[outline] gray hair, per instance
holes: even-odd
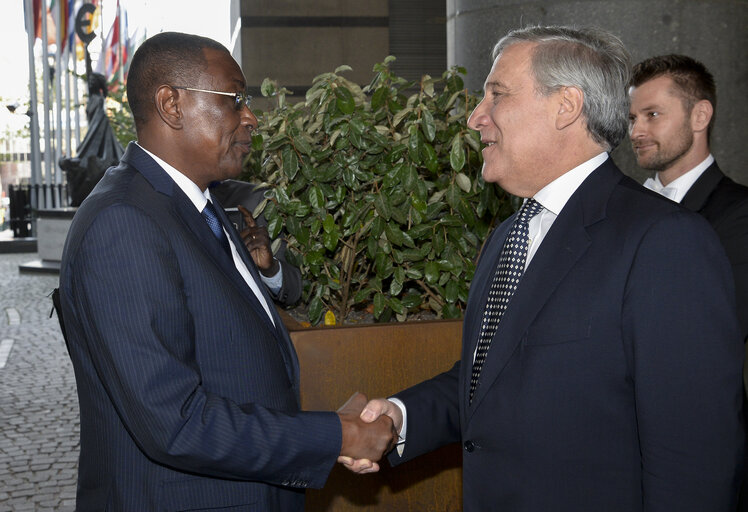
[[[532,70],[540,94],[548,95],[565,86],[579,87],[584,95],[583,113],[586,119],[587,129],[594,140],[609,150],[615,148],[626,135],[628,127],[629,99],[627,92],[631,66],[631,58],[620,39],[609,32],[594,28],[576,28],[557,26],[534,26],[511,31],[495,45],[492,55],[494,60],[509,46],[522,42],[537,43],[532,56]]]

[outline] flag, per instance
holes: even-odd
[[[67,0],[50,0],[47,11],[47,17],[48,36],[47,45],[56,44],[59,50],[61,45],[57,44],[58,40],[60,40],[59,36],[60,32],[58,30],[57,24],[55,20],[55,13],[60,14],[60,24],[64,26],[67,20],[63,20],[62,16],[63,12],[60,10],[61,4],[65,4]],[[62,37],[62,41],[64,41],[64,34]]]
[[[42,29],[43,25],[42,21],[42,0],[33,0],[33,27],[35,39],[42,39]],[[54,21],[51,10],[48,7],[46,11],[47,23],[47,44],[54,44],[56,40],[56,30]],[[52,0],[53,4],[56,0]]]
[[[121,39],[120,34],[120,13],[119,0],[117,3],[117,9],[114,21],[107,38],[106,65],[106,71],[105,75],[109,78],[113,78],[119,69],[121,52],[120,43]]]
[[[108,83],[110,83],[110,90],[114,90],[118,89],[117,76],[122,60],[122,53],[120,31],[120,9],[118,0],[115,18],[106,38],[103,42],[102,49],[97,66],[96,71],[106,77]]]
[[[49,12],[55,12],[55,8],[57,10],[59,25],[55,31],[55,38],[48,41],[48,44],[57,43],[57,51],[61,54],[64,52],[68,38],[68,33],[71,26],[69,18],[71,7],[68,0],[50,0]]]
[[[41,0],[33,0],[33,11],[34,31],[34,35],[36,39],[41,38],[42,33]]]
[[[77,11],[79,7],[80,1],[76,0],[67,0],[67,21],[66,25],[67,43],[68,52],[72,52],[75,44],[75,19]]]
[[[128,73],[132,58],[134,54],[137,49],[146,39],[145,30],[138,26],[133,35],[127,38],[127,42],[126,46],[127,50],[127,57],[124,61],[124,65],[125,81],[126,82]]]

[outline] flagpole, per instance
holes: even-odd
[[[76,150],[80,146],[81,140],[80,117],[80,105],[78,85],[79,80],[77,71],[78,67],[77,53],[71,52],[76,54],[73,55],[73,74],[72,78],[73,88],[73,102],[75,125],[75,132]]]
[[[80,9],[80,2],[76,1],[72,3],[70,14],[73,22],[69,29],[71,34],[69,44],[69,49],[72,59],[72,77],[73,99],[71,106],[74,112],[75,132],[75,146],[76,152],[81,142],[80,115],[80,105],[78,85],[78,55],[76,50],[77,46],[75,42],[76,41],[75,20],[77,16],[77,9]]]
[[[48,208],[51,203],[51,192],[50,188],[47,184],[49,179],[51,186],[52,161],[53,153],[50,132],[50,90],[49,64],[47,28],[47,4],[46,0],[41,0],[42,35],[43,71],[43,82],[44,120],[44,149],[45,171],[43,177],[44,199],[44,208]]]
[[[59,160],[61,156],[63,148],[63,117],[62,112],[63,108],[62,81],[64,74],[62,67],[62,54],[64,51],[64,41],[65,35],[61,33],[61,22],[62,18],[61,13],[62,5],[65,0],[57,0],[57,7],[54,11],[54,17],[56,25],[56,47],[55,64],[56,68],[55,79],[55,85],[56,129],[55,133],[56,137],[56,141],[53,165],[53,177],[54,189],[52,194],[53,200],[52,207],[60,207],[61,168],[59,166]]]
[[[66,153],[71,159],[74,155],[73,143],[72,112],[71,80],[71,69],[70,71],[71,52],[66,41],[66,44],[64,58],[65,79],[64,83],[65,87],[65,114],[66,134],[67,138],[66,143]]]
[[[119,75],[119,79],[120,87],[124,87],[124,67],[123,56],[122,43],[126,36],[122,30],[123,24],[123,20],[121,14],[120,4],[119,0],[117,0],[117,4],[116,19],[119,25],[118,30],[119,35],[118,40],[118,55]]]
[[[30,124],[31,168],[31,205],[34,210],[38,209],[39,203],[37,195],[38,185],[41,180],[41,165],[40,158],[38,113],[37,105],[38,101],[37,96],[34,48],[35,36],[35,30],[33,10],[33,0],[24,0],[28,45],[29,75],[29,84],[30,98],[28,115]]]

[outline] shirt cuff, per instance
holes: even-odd
[[[279,269],[277,273],[273,276],[267,277],[260,273],[260,276],[263,282],[273,295],[277,296],[282,286],[283,282],[283,273],[282,266],[279,262]]]
[[[403,422],[402,427],[398,435],[398,440],[396,448],[399,456],[402,456],[404,450],[404,446],[406,438],[407,428],[407,410],[403,402],[397,398],[392,397],[387,399],[400,408],[403,418]]]

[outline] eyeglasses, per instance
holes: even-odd
[[[244,106],[250,109],[250,103],[253,97],[245,92],[235,93],[200,89],[181,86],[173,86],[173,88],[191,91],[208,93],[226,96],[234,97],[234,109],[238,111]]]

